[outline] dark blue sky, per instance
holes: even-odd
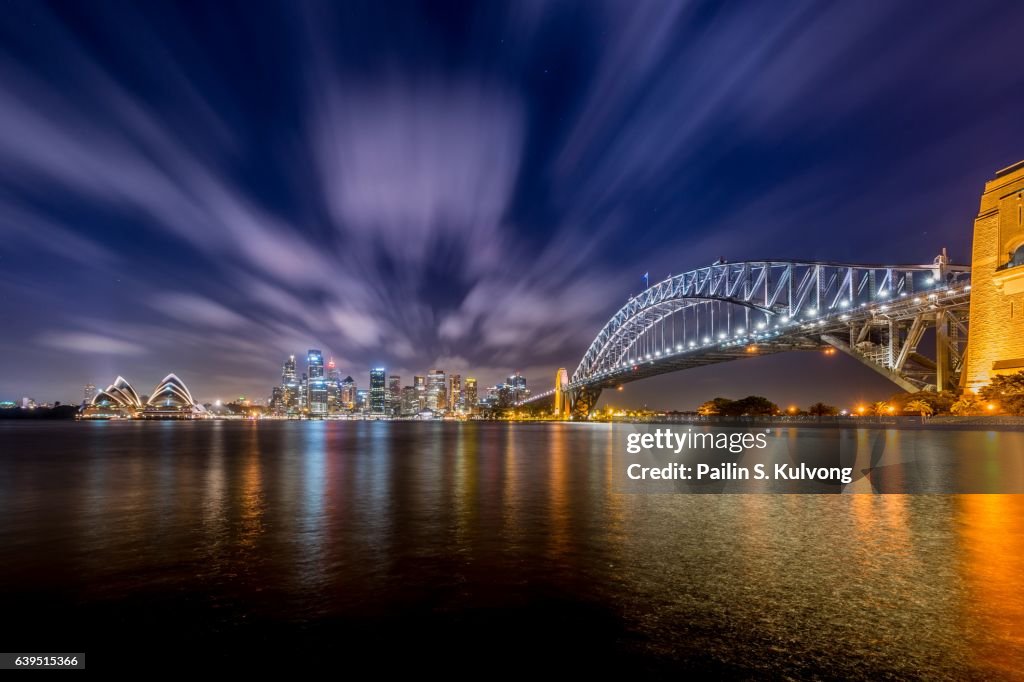
[[[594,335],[650,270],[652,280],[717,259],[803,258],[869,262],[929,262],[944,245],[958,261],[968,262],[971,224],[983,180],[1024,155],[1024,71],[1019,67],[1024,5],[1010,2],[928,3],[471,2],[273,3],[42,2],[5,0],[0,11],[0,398],[79,399],[83,382],[107,383],[121,373],[145,392],[170,370],[179,373],[200,399],[269,393],[284,355],[319,346],[365,386],[369,366],[382,364],[405,378],[435,366],[492,382],[518,368],[546,388],[559,365],[573,369]],[[886,396],[896,389],[846,359],[814,355],[764,358],[633,384],[616,401],[686,408],[712,395],[762,393],[784,403]]]

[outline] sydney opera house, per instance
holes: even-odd
[[[202,418],[206,416],[206,409],[194,400],[186,385],[173,373],[166,376],[147,397],[141,397],[123,377],[118,376],[114,382],[105,389],[100,391],[80,415],[82,419],[187,419]]]

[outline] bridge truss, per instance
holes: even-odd
[[[970,290],[969,267],[950,264],[944,253],[926,265],[879,266],[824,262],[766,261],[719,263],[667,278],[628,300],[602,328],[567,382],[563,379],[553,390],[532,396],[528,402],[548,399],[559,392],[565,394],[561,404],[581,416],[593,408],[602,389],[655,375],[747,357],[796,350],[836,349],[851,356],[908,391],[952,389],[958,380],[966,343]]]

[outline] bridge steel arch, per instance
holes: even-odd
[[[560,388],[578,417],[592,410],[603,388],[667,372],[761,354],[832,347],[850,355],[907,390],[952,387],[961,366],[966,334],[970,267],[950,264],[945,252],[926,265],[871,265],[783,260],[718,263],[666,278],[628,300],[600,330],[569,380]],[[936,329],[936,360],[925,358],[916,348],[929,328]],[[533,396],[529,402],[548,399],[547,392]]]

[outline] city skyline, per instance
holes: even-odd
[[[518,368],[536,387],[549,385],[559,367],[573,368],[605,320],[644,284],[715,260],[774,257],[854,262],[927,262],[944,246],[956,262],[967,263],[978,192],[990,173],[1024,156],[1015,144],[1023,75],[989,68],[1014,57],[1016,6],[976,2],[938,15],[909,4],[896,7],[820,7],[795,3],[743,10],[705,5],[636,8],[586,3],[523,7],[410,5],[403,11],[306,5],[285,17],[280,5],[260,5],[239,16],[231,9],[148,4],[128,12],[100,6],[86,16],[71,5],[13,1],[0,35],[0,169],[6,189],[0,199],[0,318],[11,332],[0,340],[0,399],[77,400],[87,382],[102,386],[119,374],[155,381],[171,367],[205,399],[264,394],[284,355],[314,347],[346,370],[379,367],[406,378],[436,367],[492,386]],[[781,354],[645,380],[614,396],[616,403],[690,409],[711,396],[772,395],[785,402],[868,400],[893,393],[892,386],[846,357]],[[907,21],[914,24],[913,50],[901,50]]]

